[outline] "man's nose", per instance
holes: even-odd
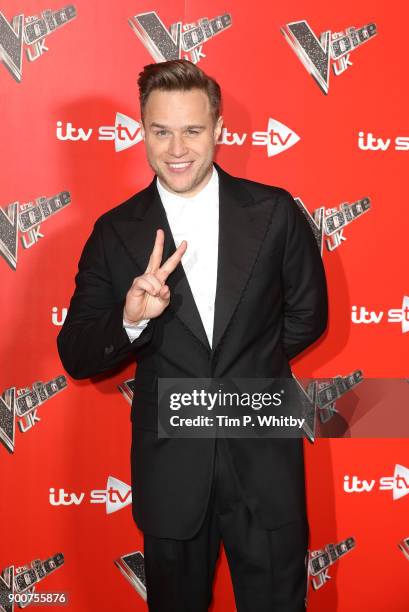
[[[169,142],[169,146],[168,151],[170,155],[177,157],[182,157],[187,153],[188,149],[182,135],[174,134],[173,135]]]

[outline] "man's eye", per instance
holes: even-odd
[[[187,132],[189,135],[198,135],[200,133],[199,130],[193,129],[188,129]]]
[[[160,130],[155,133],[156,135],[162,137],[160,136],[165,136],[167,134],[167,130]]]

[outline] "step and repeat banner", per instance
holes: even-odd
[[[408,393],[409,287],[407,275],[409,223],[407,204],[409,146],[409,86],[406,74],[408,3],[346,0],[340,5],[316,0],[274,3],[264,0],[257,3],[214,0],[120,0],[75,0],[67,5],[58,0],[0,1],[0,168],[0,251],[2,334],[0,408],[0,609],[7,612],[35,605],[67,606],[72,612],[146,610],[142,535],[132,520],[130,476],[131,420],[134,366],[131,362],[112,375],[76,382],[63,370],[55,340],[66,315],[80,253],[97,217],[146,186],[151,179],[141,138],[136,77],[145,64],[179,58],[189,58],[220,82],[224,97],[224,124],[216,160],[229,173],[288,189],[308,218],[320,246],[328,283],[330,313],[327,334],[291,364],[295,377],[311,379],[326,398],[319,411],[320,422],[340,422],[340,438],[305,440],[307,493],[310,528],[308,609],[316,612],[365,610],[403,612],[409,609],[409,502]],[[222,551],[214,586],[214,612],[234,612],[235,605],[226,558]]]

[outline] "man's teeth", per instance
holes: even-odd
[[[168,165],[172,168],[178,169],[187,167],[192,163],[190,162],[186,162],[182,163],[169,163]]]

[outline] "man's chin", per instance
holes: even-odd
[[[187,193],[194,188],[194,181],[170,180],[166,177],[159,177],[162,183],[166,189],[175,193],[181,194]]]
[[[185,176],[169,176],[169,172],[165,173],[162,173],[158,176],[164,186],[169,190],[182,195],[182,194],[187,193],[194,189],[200,182],[196,176],[189,176],[187,172]]]
[[[204,180],[208,173],[208,171],[202,175],[201,174],[192,176],[191,169],[185,176],[181,175],[179,176],[169,175],[169,172],[157,174],[164,187],[173,192],[182,195],[196,190]]]

